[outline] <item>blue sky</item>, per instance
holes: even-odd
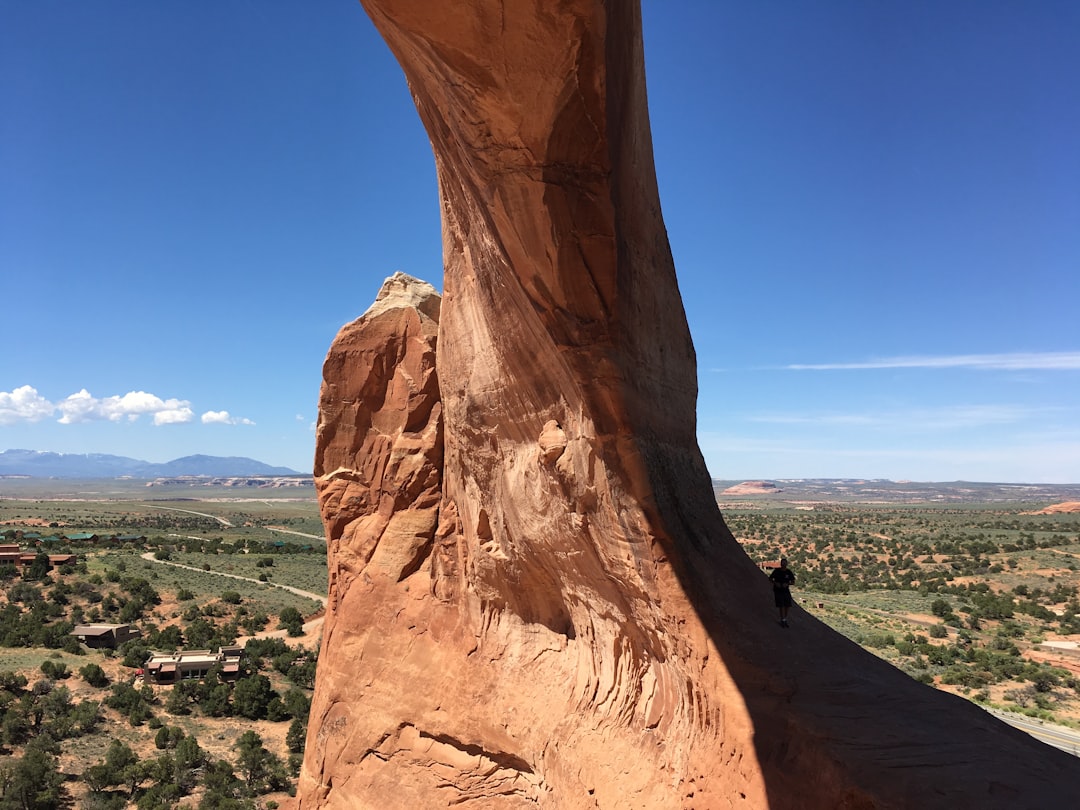
[[[1080,241],[1080,4],[995,2],[644,0],[643,9],[650,107],[662,204],[699,361],[699,437],[712,475],[722,479],[829,477],[1080,483]],[[441,251],[433,160],[400,71],[354,0],[222,0],[216,3],[0,0],[0,299],[0,448],[113,453],[159,462],[194,453],[238,455],[310,471],[322,360],[337,330],[368,308],[383,278],[398,269],[441,285]]]

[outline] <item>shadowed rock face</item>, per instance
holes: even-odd
[[[445,299],[404,276],[389,280],[374,308],[339,334],[325,365],[314,473],[330,542],[331,595],[299,794],[301,808],[423,808],[453,805],[506,808],[1035,807],[1078,794],[1078,763],[1004,726],[965,702],[928,690],[796,610],[789,632],[775,627],[767,582],[742,552],[721,519],[695,436],[696,367],[658,203],[646,106],[639,10],[634,2],[515,0],[363,0],[406,73],[435,154],[443,214]]]

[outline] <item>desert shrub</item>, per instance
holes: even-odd
[[[80,668],[79,673],[83,680],[91,686],[98,688],[102,688],[108,685],[109,680],[105,672],[101,666],[95,663],[90,663]]]
[[[125,643],[120,647],[120,651],[123,655],[122,665],[131,668],[141,668],[150,656],[151,651],[147,644],[140,640],[133,640]]]
[[[48,678],[55,680],[64,679],[70,677],[70,673],[67,668],[66,664],[47,659],[40,664],[40,671]]]
[[[895,645],[895,637],[893,634],[878,632],[874,631],[866,634],[862,640],[862,644],[868,647],[875,648],[882,648]]]
[[[183,730],[179,727],[163,725],[157,732],[155,736],[155,747],[160,750],[171,750],[176,748],[177,746],[186,736]]]
[[[289,635],[293,637],[303,635],[303,617],[295,607],[286,607],[279,613],[279,628],[286,630]]]

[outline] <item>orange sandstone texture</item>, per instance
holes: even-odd
[[[341,331],[325,363],[316,454],[316,483],[330,543],[330,598],[298,801],[300,808],[651,808],[1071,807],[1080,801],[1080,762],[1007,727],[966,702],[922,686],[796,609],[790,631],[775,626],[769,585],[724,526],[695,437],[696,369],[656,190],[646,103],[639,9],[635,2],[508,0],[363,0],[366,8],[404,69],[435,154],[443,216],[445,298],[406,277],[391,278],[373,309]]]

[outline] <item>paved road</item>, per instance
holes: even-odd
[[[1014,727],[1026,732],[1040,741],[1076,756],[1080,756],[1080,732],[1070,728],[1046,723],[1023,715],[992,709],[987,709],[990,713]]]

